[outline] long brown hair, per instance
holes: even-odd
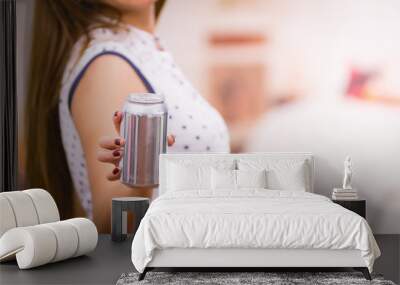
[[[58,112],[58,103],[62,77],[73,46],[83,35],[89,43],[89,35],[90,29],[98,27],[106,27],[115,28],[117,24],[113,24],[106,18],[116,20],[111,22],[119,23],[120,13],[104,1],[96,0],[38,0],[35,7],[33,33],[33,38],[27,99],[25,109],[25,132],[24,136],[26,148],[25,168],[26,176],[26,183],[28,187],[41,187],[50,192],[58,205],[62,218],[68,218],[72,216],[72,194],[73,186],[61,140]],[[165,1],[159,1],[156,5],[156,15],[157,17]]]

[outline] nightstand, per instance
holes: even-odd
[[[366,200],[364,199],[359,199],[355,200],[332,200],[333,202],[342,206],[343,207],[356,213],[364,218],[366,218]]]
[[[133,235],[135,234],[137,229],[149,206],[149,198],[141,197],[121,197],[117,198],[112,198],[112,219],[111,232],[112,241],[123,241],[127,239],[127,210],[133,213],[135,217],[135,222]]]

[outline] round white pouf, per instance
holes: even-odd
[[[14,228],[17,226],[13,210],[8,199],[4,197],[0,194],[0,238],[6,232],[10,229]]]
[[[49,223],[59,221],[60,218],[57,206],[53,198],[50,193],[42,189],[32,189],[21,191],[24,193],[28,194],[32,200],[34,204],[39,221],[39,224]]]
[[[0,260],[4,259],[8,259],[14,255],[16,255],[17,262],[20,269],[26,269],[42,265],[50,262],[54,257],[57,250],[57,241],[55,236],[51,229],[38,225],[35,226],[14,228],[5,233],[0,240]]]
[[[4,192],[0,194],[1,196],[6,198],[9,202],[14,214],[17,228],[18,227],[31,226],[39,223],[38,216],[33,202],[29,195],[21,191],[15,191],[11,192]]]
[[[98,238],[97,230],[92,221],[84,218],[75,218],[73,219],[26,227],[18,227],[7,231],[0,239],[0,261],[7,260],[11,258],[15,255],[20,269],[26,269],[36,267],[47,263],[54,262],[82,255],[94,250],[97,244]]]
[[[79,240],[78,248],[74,256],[77,256],[85,254],[95,249],[98,241],[98,235],[97,228],[91,220],[83,218],[75,218],[64,221],[74,226],[78,234]]]
[[[98,233],[96,227],[92,221],[84,218],[76,218],[59,222],[60,216],[55,201],[49,193],[42,189],[28,189],[30,190],[7,192],[0,193],[0,262],[16,258],[20,269],[25,269],[39,266],[47,263],[54,262],[82,255],[87,253],[95,249],[98,239]]]
[[[78,249],[78,245],[79,239],[78,234],[72,225],[64,221],[60,222],[56,222],[42,225],[52,230],[56,237],[57,243],[57,250],[52,262],[55,262],[73,257]]]

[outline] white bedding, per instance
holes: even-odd
[[[156,199],[152,204],[141,222],[132,244],[132,261],[136,269],[141,273],[151,260],[155,249],[176,248],[275,248],[330,249],[359,249],[367,267],[372,272],[374,260],[381,254],[367,222],[360,216],[334,203],[324,196],[305,192],[252,189],[241,190],[239,191],[220,191],[216,192],[194,191],[168,192]]]

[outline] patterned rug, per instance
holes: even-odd
[[[371,285],[396,285],[392,281],[386,280],[380,275],[372,275],[373,281],[366,280],[361,273],[357,272],[148,272],[144,280],[138,281],[139,273],[134,273],[122,274],[116,285],[153,284],[161,285],[166,284],[176,285],[195,284],[232,285],[236,284],[244,285],[248,284],[287,285],[309,284],[348,285],[366,284]]]

